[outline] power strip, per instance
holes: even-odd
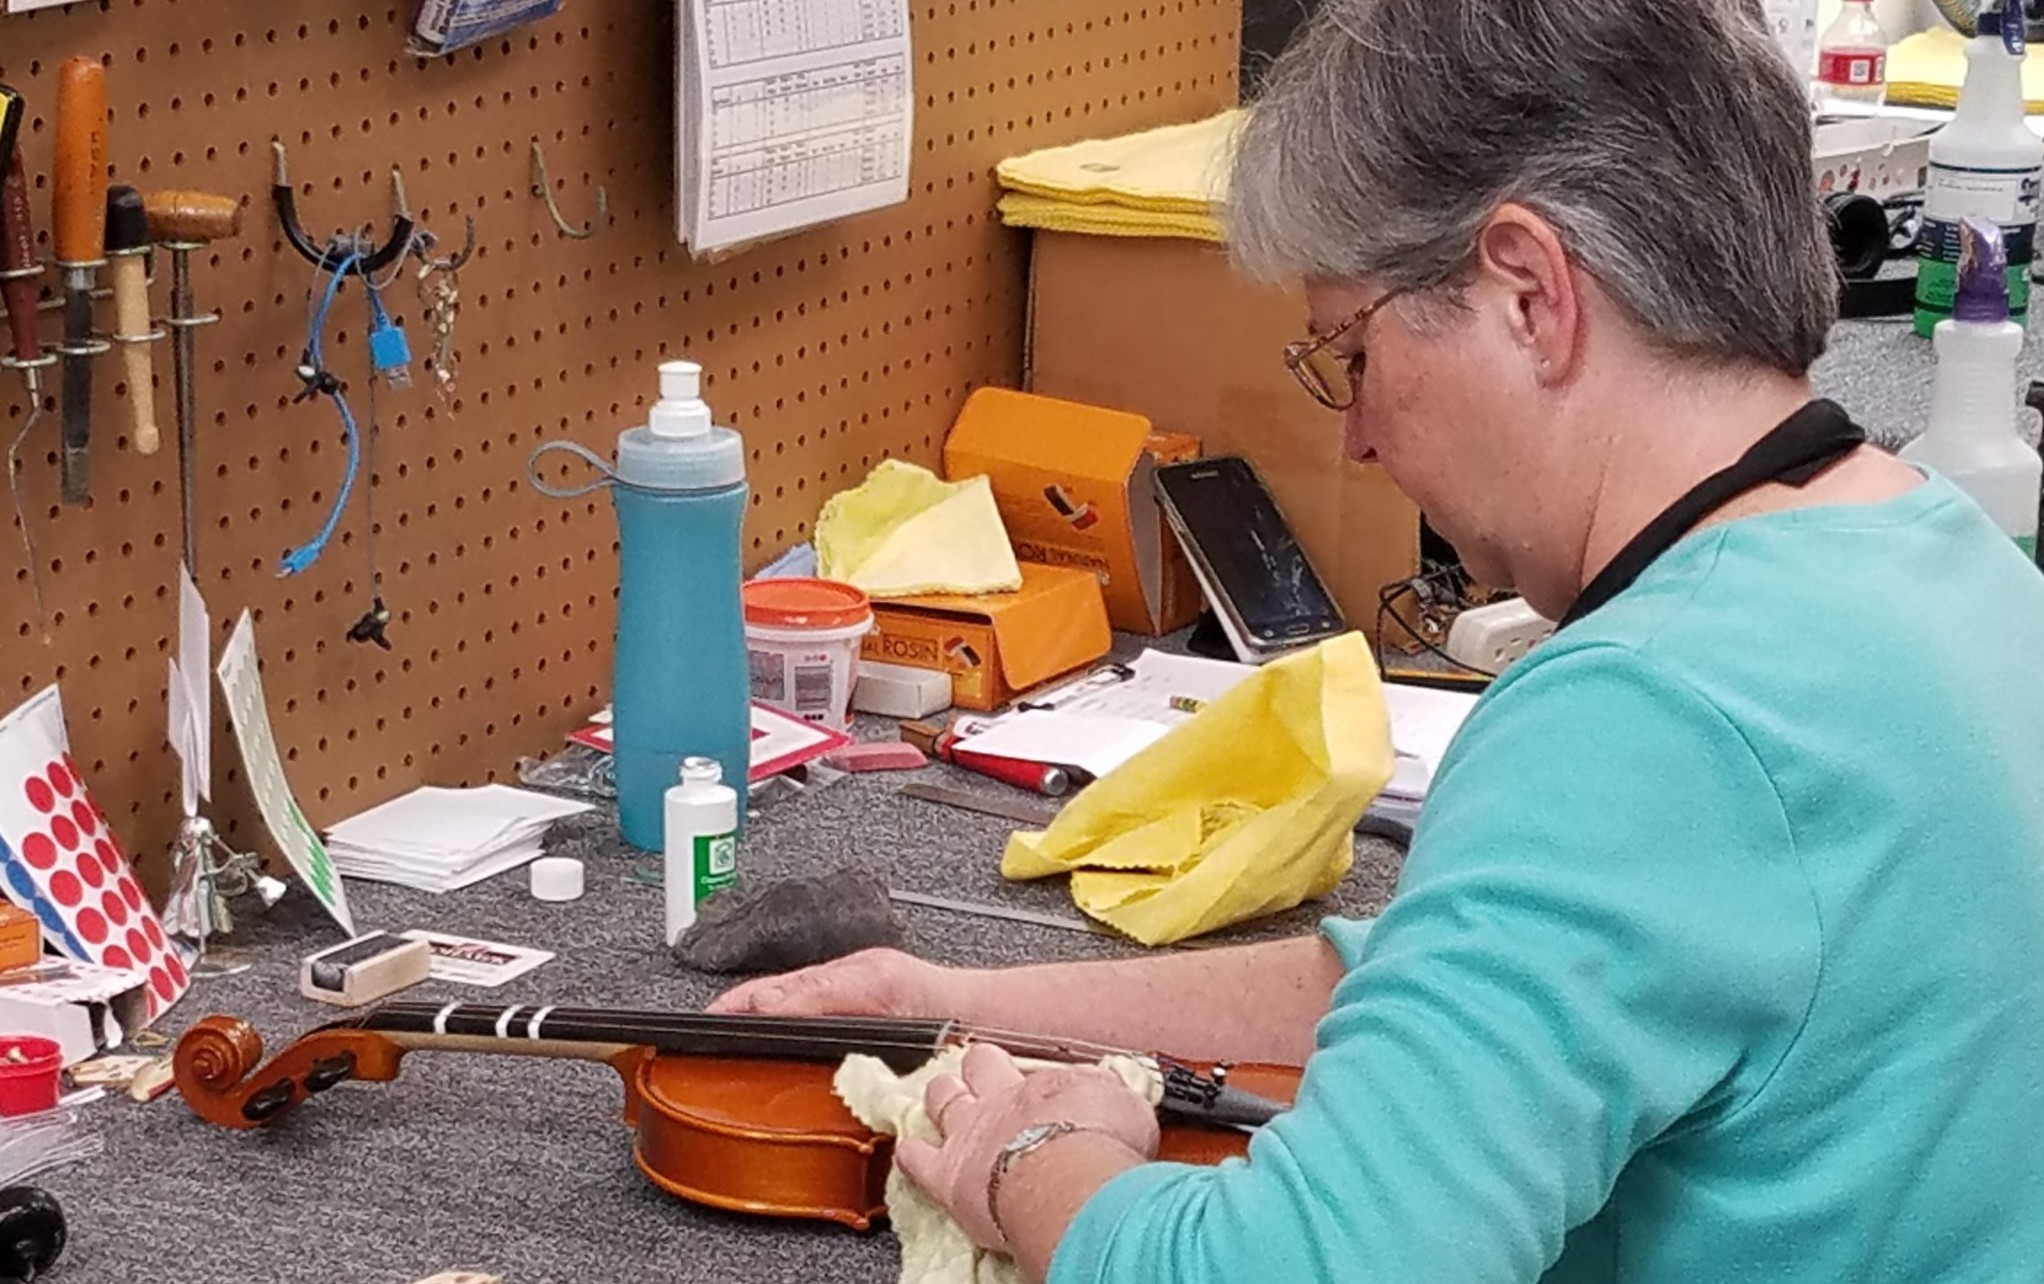
[[[1453,621],[1444,649],[1457,663],[1497,675],[1525,655],[1554,632],[1554,623],[1541,616],[1521,599],[1512,599],[1460,612]]]

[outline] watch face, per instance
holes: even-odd
[[[1009,1149],[1018,1151],[1043,1143],[1055,1130],[1055,1126],[1050,1124],[1038,1124],[1030,1127],[1017,1134],[1009,1144]]]

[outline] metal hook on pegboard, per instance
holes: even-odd
[[[559,208],[554,195],[552,181],[547,169],[542,146],[538,139],[533,139],[531,152],[533,175],[532,194],[542,200],[562,236],[574,239],[589,239],[608,222],[608,203],[607,190],[600,184],[597,189],[597,209],[595,217],[586,228],[578,228],[567,220]]]
[[[394,216],[390,238],[380,247],[333,239],[322,246],[315,244],[304,231],[296,211],[295,192],[289,181],[285,146],[281,140],[273,138],[274,171],[272,197],[285,238],[297,253],[321,272],[333,271],[348,263],[347,271],[360,275],[380,271],[410,252],[415,227],[409,215],[401,210]]]

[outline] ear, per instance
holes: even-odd
[[[1477,237],[1476,254],[1478,276],[1498,287],[1507,311],[1506,321],[1511,337],[1529,359],[1536,382],[1547,386],[1564,378],[1578,355],[1582,300],[1569,257],[1552,225],[1525,206],[1507,202],[1496,210]]]

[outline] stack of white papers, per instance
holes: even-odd
[[[329,832],[328,851],[340,874],[437,893],[454,890],[528,863],[540,855],[546,830],[559,818],[591,810],[592,806],[499,784],[469,789],[424,787],[335,825]]]
[[[1383,687],[1397,758],[1393,776],[1382,792],[1386,797],[1416,801],[1423,799],[1452,741],[1479,698],[1473,694],[1388,682]]]

